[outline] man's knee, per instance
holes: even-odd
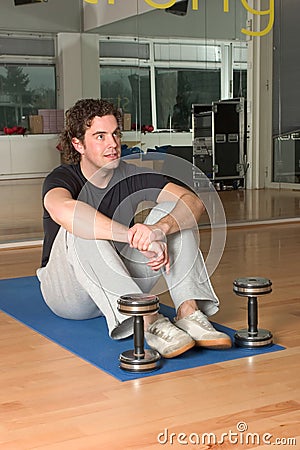
[[[144,223],[149,225],[154,224],[163,217],[171,213],[171,212],[175,206],[175,202],[163,202],[158,204],[151,210]]]

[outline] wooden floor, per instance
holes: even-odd
[[[0,313],[0,446],[1,450],[70,450],[186,448],[213,449],[266,449],[280,440],[270,448],[283,448],[300,449],[300,280],[299,273],[300,251],[300,223],[277,224],[261,225],[229,228],[224,252],[220,263],[212,276],[213,285],[221,301],[221,309],[212,319],[234,329],[245,328],[247,319],[246,300],[235,295],[232,290],[232,280],[242,276],[261,276],[271,278],[274,292],[259,299],[259,326],[273,331],[275,342],[287,348],[283,351],[176,372],[123,383],[89,364],[4,314]],[[0,278],[33,275],[39,265],[41,248],[37,247],[2,249],[0,253]],[[206,255],[210,245],[210,231],[201,230],[201,245]],[[169,304],[169,296],[164,294],[161,301]],[[210,441],[205,437],[204,433],[211,433]],[[212,445],[214,437],[220,443]],[[223,444],[221,434],[226,433]],[[243,426],[248,428],[246,432],[241,431]],[[225,209],[232,210],[228,204]]]

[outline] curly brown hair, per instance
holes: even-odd
[[[92,121],[96,116],[100,117],[108,115],[114,115],[120,127],[121,122],[121,114],[112,103],[102,99],[82,99],[77,101],[73,107],[66,111],[65,116],[65,126],[60,135],[59,147],[61,151],[64,162],[70,164],[75,164],[80,162],[81,155],[74,147],[72,143],[72,138],[76,137],[80,142],[84,144],[85,134],[86,130],[91,126]]]

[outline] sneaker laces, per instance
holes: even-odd
[[[216,331],[215,329],[204,314],[199,310],[197,310],[189,316],[187,317],[190,319],[198,323],[204,328],[209,331]]]
[[[163,317],[151,324],[147,331],[152,334],[153,334],[166,341],[169,342],[173,341],[176,336],[181,331],[169,321],[169,319]]]

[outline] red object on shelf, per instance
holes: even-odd
[[[27,129],[23,127],[17,126],[15,126],[11,128],[6,127],[5,126],[3,130],[6,135],[11,135],[15,134],[20,135],[24,135],[26,133]]]
[[[141,130],[142,133],[146,134],[146,132],[150,132],[154,131],[154,129],[153,125],[142,125]],[[135,131],[139,128],[139,124],[133,123],[132,122],[131,129],[131,130]]]

